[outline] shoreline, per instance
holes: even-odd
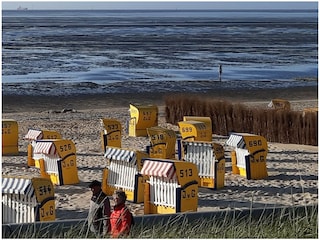
[[[4,94],[2,96],[2,113],[6,113],[35,111],[38,112],[50,110],[75,109],[75,110],[94,109],[98,109],[118,107],[129,107],[129,103],[151,104],[155,104],[160,106],[164,106],[165,96],[186,94],[192,96],[197,96],[212,99],[224,100],[234,102],[269,102],[274,98],[281,98],[289,101],[312,100],[314,101],[318,99],[318,87],[314,86],[306,86],[302,87],[298,87],[267,89],[246,89],[242,88],[238,89],[214,89],[204,92],[181,91],[169,92],[146,92],[118,93],[76,94],[61,96],[50,96],[18,95],[14,94],[10,95]]]

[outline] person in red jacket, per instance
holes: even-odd
[[[132,216],[130,211],[125,204],[127,198],[125,192],[121,190],[116,190],[113,195],[114,205],[115,203],[114,208],[112,212],[110,217],[111,229],[111,234],[113,238],[117,238],[121,236],[127,236],[129,233],[131,228],[132,220]]]

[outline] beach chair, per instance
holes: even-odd
[[[118,120],[112,119],[101,119],[100,122],[103,129],[101,132],[102,147],[104,154],[106,150],[106,146],[110,146],[117,147],[121,148],[121,138],[122,128],[121,124]]]
[[[199,180],[197,168],[195,164],[177,160],[145,158],[147,159],[143,159],[143,167],[141,170],[141,174],[148,177],[145,183],[144,208],[144,214],[163,214],[183,212],[192,212],[197,211],[198,203],[198,188]]]
[[[62,185],[75,184],[79,183],[78,172],[76,160],[76,149],[74,144],[71,140],[61,139],[44,139],[35,141],[35,145],[33,149],[33,158],[35,161],[35,166],[39,168],[41,176],[50,179],[56,185]]]
[[[225,162],[224,149],[222,145],[217,143],[210,142],[190,141],[182,141],[182,148],[180,148],[182,152],[177,154],[182,157],[182,160],[195,164],[197,167],[200,179],[199,186],[209,188],[215,189],[219,189],[224,187],[225,175]]]
[[[183,119],[183,121],[194,121],[203,122],[206,126],[206,130],[207,132],[206,137],[208,137],[202,140],[204,141],[212,141],[212,122],[210,117],[193,116],[184,116]]]
[[[147,128],[147,132],[150,140],[150,146],[148,146],[149,157],[154,158],[175,159],[176,134],[173,130],[172,130],[157,126],[158,127],[155,127]]]
[[[35,141],[37,140],[48,139],[61,139],[61,135],[57,131],[51,130],[45,130],[29,129],[27,133],[24,137],[25,140],[29,140],[30,141],[28,145],[28,153],[27,164],[29,167],[34,166],[35,166],[35,161],[33,158],[33,149],[36,143]]]
[[[146,152],[136,151],[127,149],[123,149],[115,147],[111,147],[107,146],[106,151],[104,155],[107,161],[107,168],[104,169],[103,173],[102,190],[108,195],[113,195],[114,190],[121,189],[125,192],[127,196],[127,200],[135,203],[139,203],[143,202],[143,192],[144,190],[143,185],[144,181],[143,177],[139,173],[142,167],[142,163],[141,162],[142,158],[149,156]]]
[[[129,136],[139,137],[142,136],[147,137],[147,128],[158,126],[158,107],[154,105],[141,105],[135,104],[137,105],[130,104],[130,110],[129,108],[130,113],[129,128]]]
[[[207,127],[207,123],[200,121],[191,120],[187,121],[182,121],[178,122],[180,132],[182,140],[191,141],[212,141],[212,127],[208,128]]]
[[[304,107],[302,116],[305,117],[306,114],[318,114],[318,107],[313,107],[311,108],[305,108]]]
[[[272,99],[268,105],[269,108],[271,108],[279,110],[285,110],[289,111],[290,109],[290,102],[286,100],[282,99]]]
[[[248,179],[263,179],[268,177],[266,162],[266,160],[268,149],[267,142],[265,138],[261,136],[252,134],[244,133],[231,133],[225,144],[236,148],[231,152],[232,168],[232,174],[238,174],[247,178]]]
[[[2,119],[2,155],[16,155],[19,153],[18,144],[18,122],[13,119]]]
[[[54,221],[56,216],[55,209],[54,188],[50,179],[33,177],[34,178],[24,177],[2,176],[2,223],[30,223],[38,221]]]

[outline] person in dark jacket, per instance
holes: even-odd
[[[123,236],[127,236],[129,233],[131,228],[132,222],[132,215],[130,211],[125,204],[126,200],[126,195],[124,191],[120,190],[116,190],[113,195],[114,205],[115,203],[114,208],[112,212],[110,217],[111,229],[111,235],[113,238],[117,238]]]
[[[101,182],[94,180],[94,181],[90,183],[89,188],[91,188],[92,194],[91,200],[90,201],[90,205],[88,217],[88,222],[90,230],[96,234],[100,236],[101,234],[105,235],[110,232],[110,207],[110,203],[109,199],[106,195],[102,190],[101,186],[102,186]]]

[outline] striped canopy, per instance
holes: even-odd
[[[163,177],[171,179],[175,178],[175,170],[174,163],[170,162],[162,161],[157,161],[145,160],[143,164],[143,166],[141,170],[141,174],[145,175],[154,176]]]
[[[42,131],[40,130],[29,129],[28,133],[25,135],[24,139],[33,140],[37,140],[42,139],[43,135],[42,137]]]
[[[182,141],[185,147],[186,146],[194,146],[203,147],[207,147],[212,149],[212,143],[210,142],[206,142],[190,141]]]
[[[3,177],[2,180],[2,194],[19,194],[26,195],[30,197],[34,196],[34,190],[31,179],[15,178],[9,178]]]
[[[228,140],[226,141],[226,145],[243,149],[246,147],[245,140],[244,142],[243,136],[234,134],[231,134]]]
[[[34,147],[34,153],[42,153],[50,155],[55,155],[57,151],[56,150],[54,143],[50,141],[37,141],[35,146]]]
[[[134,151],[127,150],[118,148],[110,147],[106,147],[106,151],[104,155],[107,159],[113,160],[126,161],[124,162],[136,163],[136,155]]]

